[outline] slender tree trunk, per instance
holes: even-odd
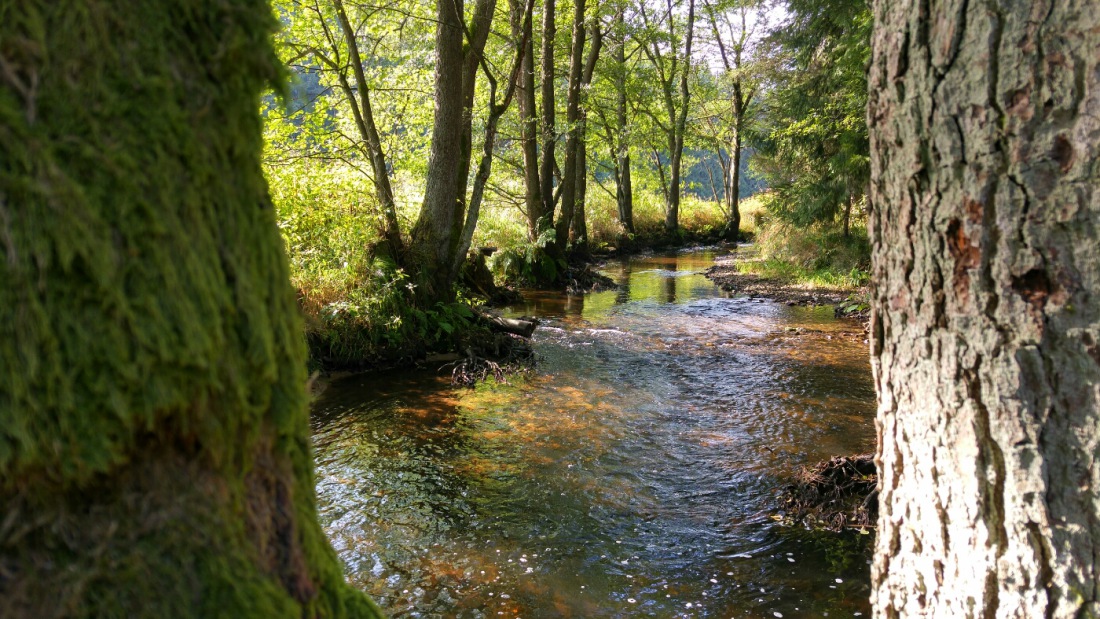
[[[879,617],[1071,618],[1100,616],[1100,260],[1100,123],[1100,7],[1093,0],[923,3],[877,0],[868,118],[871,129],[873,275],[872,360],[879,396],[880,520],[873,571],[873,605]]]
[[[847,200],[843,216],[843,237],[847,239],[850,237],[850,223],[854,200],[853,196],[849,193]]]
[[[741,131],[736,129],[731,149],[728,174],[729,182],[726,188],[726,198],[729,217],[726,234],[726,238],[736,243],[740,240],[740,227],[741,223],[740,204],[740,172],[742,157]]]
[[[587,132],[588,102],[586,97],[582,97],[578,112],[578,120],[575,128],[576,136],[576,166],[573,179],[568,182],[574,183],[576,200],[574,208],[570,241],[576,251],[583,255],[588,255],[586,214],[587,172]],[[603,36],[598,20],[593,20],[589,35],[590,45],[581,78],[581,89],[587,90],[593,78],[595,66],[602,48]]]
[[[403,255],[404,250],[392,187],[390,181],[388,167],[375,121],[370,100],[370,93],[361,56],[358,49],[357,37],[345,10],[342,0],[334,0],[334,4],[348,50],[348,62],[352,69],[356,82],[356,91],[352,89],[343,71],[336,67],[342,86],[351,108],[361,138],[366,142],[376,195],[380,203],[382,215],[382,236],[389,245],[390,252],[394,258],[400,260]]]
[[[616,74],[615,78],[616,96],[616,116],[618,127],[614,157],[616,169],[616,196],[619,219],[625,231],[629,234],[634,234],[632,185],[627,122],[626,61],[625,49],[626,45],[625,7],[620,4],[615,19],[619,40],[615,47]]]
[[[478,221],[485,188],[491,173],[494,149],[500,119],[508,109],[517,88],[527,47],[526,43],[532,28],[531,24],[533,5],[533,0],[527,0],[526,4],[512,0],[511,5],[512,21],[519,21],[523,24],[520,29],[523,34],[518,43],[503,102],[497,103],[497,83],[494,76],[487,74],[486,78],[490,85],[489,110],[482,145],[482,153],[475,175],[465,221],[452,267],[452,279],[456,279],[466,259]]]
[[[680,78],[680,106],[678,114],[673,120],[672,133],[669,145],[670,155],[669,189],[665,223],[666,229],[671,232],[678,230],[679,210],[681,195],[680,177],[689,103],[689,83],[691,67],[695,9],[694,0],[689,0],[688,17],[682,71]]]
[[[583,54],[586,35],[584,21],[586,4],[585,0],[574,0],[574,9],[566,113],[567,133],[565,159],[562,171],[562,184],[560,212],[555,226],[557,242],[563,247],[567,244],[575,208],[578,134],[580,114],[580,100],[584,62]]]
[[[463,108],[461,141],[459,167],[461,171],[459,178],[458,199],[465,208],[470,170],[472,163],[472,144],[473,128],[472,119],[478,72],[480,71],[485,47],[491,27],[497,0],[476,0],[472,18],[469,24],[469,37],[465,39],[462,75]]]
[[[0,616],[13,618],[106,617],[378,617],[381,612],[348,584],[317,520],[307,406],[304,339],[274,214],[261,168],[260,96],[280,75],[269,37],[278,25],[267,3],[259,0],[58,3],[45,0],[5,4],[0,29],[0,380]]]
[[[666,204],[671,200],[669,183],[665,171],[665,165],[661,160],[659,150],[653,147],[652,151],[654,156],[655,163],[658,173],[659,182]]]
[[[742,45],[736,46],[734,58],[738,72],[734,85],[733,108],[734,115],[733,124],[733,138],[730,150],[728,179],[729,183],[726,189],[726,196],[729,218],[726,235],[729,240],[736,242],[740,240],[740,232],[741,216],[739,208],[740,196],[740,175],[742,156],[742,138],[746,109],[740,75],[741,63],[741,52],[743,45],[743,38]]]
[[[540,224],[544,217],[544,207],[539,172],[538,145],[538,126],[534,77],[534,46],[532,32],[518,32],[520,24],[514,24],[513,31],[514,38],[526,41],[520,75],[518,102],[521,126],[520,131],[523,159],[525,190],[525,205],[527,213],[528,234],[530,241],[536,241],[542,232]]]
[[[665,219],[665,228],[670,232],[678,231],[679,208],[681,195],[680,176],[682,157],[682,140],[679,135],[673,135],[669,143],[670,156],[669,161],[668,184]]]
[[[587,233],[586,209],[587,179],[587,151],[585,131],[587,113],[582,111],[578,126],[577,152],[576,156],[577,162],[576,173],[574,177],[576,199],[570,235],[570,240],[575,252],[582,256],[587,256],[589,251]]]
[[[540,171],[541,189],[543,204],[540,232],[554,228],[554,183],[556,132],[554,45],[556,30],[555,0],[544,0],[541,55],[542,125],[542,159]]]
[[[616,196],[618,205],[620,221],[627,233],[632,235],[636,233],[633,217],[633,201],[631,163],[628,147],[619,151],[620,157],[617,163],[619,173]]]
[[[435,87],[435,110],[424,202],[412,233],[412,241],[409,250],[418,285],[417,296],[427,303],[449,299],[453,293],[450,269],[440,267],[452,265],[459,239],[459,231],[463,223],[464,201],[458,190],[464,185],[468,167],[463,167],[463,140],[465,105],[464,93],[463,0],[437,0],[437,15]]]

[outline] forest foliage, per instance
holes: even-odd
[[[454,346],[452,334],[466,328],[461,264],[469,248],[495,247],[491,263],[499,277],[527,285],[558,286],[572,262],[596,252],[682,244],[686,241],[764,238],[768,258],[804,269],[848,272],[867,268],[862,216],[868,169],[864,74],[869,52],[870,13],[864,0],[676,0],[596,3],[583,0],[482,0],[455,4],[463,13],[447,27],[434,5],[404,0],[379,5],[350,0],[275,0],[283,27],[277,36],[278,53],[294,78],[290,96],[265,100],[265,163],[315,354],[343,364]],[[447,62],[463,79],[450,87],[439,80]],[[457,31],[462,48],[446,43],[449,29]],[[807,240],[823,249],[805,261]],[[441,115],[456,96],[462,108]],[[753,195],[751,214],[742,202]],[[456,160],[446,171],[438,161]]]

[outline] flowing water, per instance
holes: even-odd
[[[870,535],[817,533],[776,523],[770,516],[779,486],[801,465],[873,448],[874,393],[863,335],[853,325],[833,319],[831,308],[805,308],[725,295],[699,273],[712,263],[713,254],[697,252],[612,263],[604,271],[623,285],[619,290],[582,296],[535,293],[510,313],[537,316],[543,321],[534,338],[540,361],[532,376],[472,389],[456,389],[435,369],[352,377],[334,383],[316,403],[313,420],[321,518],[353,584],[370,593],[393,617],[868,617]]]

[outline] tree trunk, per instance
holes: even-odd
[[[582,255],[588,255],[588,246],[586,216],[587,170],[587,131],[588,103],[586,95],[580,103],[575,131],[576,137],[576,165],[573,179],[569,181],[575,185],[575,202],[570,237],[575,251]],[[595,66],[602,48],[603,36],[598,20],[593,20],[589,37],[590,43],[587,57],[581,76],[581,89],[587,90],[593,78]]]
[[[739,208],[740,196],[740,172],[742,157],[742,144],[740,122],[735,121],[735,131],[730,156],[728,177],[729,181],[726,191],[726,199],[728,207],[729,219],[726,234],[726,238],[736,243],[740,240],[740,234],[741,216]],[[737,108],[741,107],[735,105],[735,115]]]
[[[620,38],[615,47],[616,74],[615,79],[616,95],[616,115],[618,127],[615,151],[616,181],[617,185],[616,198],[620,222],[627,233],[633,235],[635,231],[633,219],[633,203],[631,169],[629,150],[627,120],[626,61],[625,49],[626,45],[625,8],[620,4],[616,14],[616,29]]]
[[[683,143],[682,136],[675,133],[669,143],[670,156],[668,178],[668,189],[666,193],[666,208],[664,225],[667,231],[674,232],[680,227],[678,223],[681,192],[680,176],[682,157]]]
[[[843,237],[846,239],[850,237],[850,229],[851,215],[854,203],[854,198],[850,193],[847,198],[843,215]]]
[[[441,300],[449,300],[453,292],[452,270],[446,267],[453,265],[463,219],[464,196],[460,196],[459,189],[464,186],[470,156],[463,154],[463,141],[465,104],[464,93],[464,0],[437,0],[437,15],[435,87],[435,110],[423,206],[413,230],[409,252],[418,286],[417,297],[429,304]],[[461,165],[465,158],[467,168]]]
[[[554,46],[556,30],[555,0],[544,0],[541,55],[542,127],[542,159],[540,171],[541,189],[543,204],[540,232],[554,228],[554,181],[556,133]]]
[[[382,615],[362,594],[350,588],[317,520],[305,385],[305,347],[282,244],[260,165],[261,123],[257,113],[261,94],[280,74],[269,36],[279,25],[263,0],[60,3],[28,0],[6,5],[0,27],[0,364],[0,502],[0,617],[369,617]]]
[[[525,191],[525,201],[529,241],[537,241],[542,232],[540,224],[544,217],[542,192],[540,183],[538,149],[538,126],[534,77],[534,48],[533,37],[531,31],[521,32],[523,25],[513,23],[513,37],[518,40],[525,40],[524,53],[521,65],[518,98],[518,105],[521,125],[520,134],[523,156]]]
[[[580,114],[580,96],[584,59],[583,54],[585,39],[584,17],[586,0],[574,0],[574,10],[566,111],[567,135],[565,158],[562,173],[562,183],[560,211],[555,225],[557,242],[562,247],[566,247],[573,218],[576,198],[576,184],[578,129]]]
[[[376,196],[380,203],[382,215],[381,232],[393,257],[399,260],[403,255],[404,249],[388,167],[373,114],[369,90],[355,32],[346,13],[342,0],[334,0],[334,4],[348,50],[348,61],[356,80],[356,90],[353,90],[343,71],[335,67],[361,137],[367,145],[368,157],[371,167]]]
[[[1100,155],[1100,6],[1091,0],[1039,3],[1017,0],[990,5],[956,0],[933,4],[877,0],[870,84],[872,167],[870,226],[873,240],[873,367],[879,395],[880,520],[873,574],[876,616],[1067,618],[1100,616],[1100,389],[1100,167],[1095,163]]]
[[[473,14],[468,26],[468,36],[465,40],[463,55],[463,70],[462,91],[463,101],[462,128],[460,145],[459,176],[457,198],[462,204],[464,209],[468,190],[469,173],[472,163],[472,143],[473,131],[472,120],[478,73],[481,69],[484,52],[496,7],[496,0],[476,0]],[[457,252],[456,258],[459,264],[464,258],[464,252]]]
[[[674,120],[670,142],[670,160],[669,189],[665,225],[667,231],[674,232],[679,228],[678,220],[681,195],[680,177],[689,103],[689,83],[691,67],[695,9],[694,0],[689,0],[685,47],[680,84],[680,108],[677,116]]]
[[[632,184],[631,161],[628,149],[621,149],[618,163],[619,175],[616,195],[620,221],[628,234],[632,235],[636,233],[633,217],[633,199]]]
[[[497,103],[497,86],[496,78],[487,72],[486,78],[490,86],[489,109],[484,130],[481,157],[475,175],[465,219],[454,260],[452,279],[457,279],[469,250],[479,217],[485,189],[491,172],[499,121],[508,108],[517,88],[527,45],[532,28],[532,20],[533,0],[529,0],[525,3],[512,0],[511,5],[511,20],[521,22],[521,37],[517,42],[513,64],[510,71],[503,102]]]
[[[586,121],[587,113],[582,111],[578,124],[577,155],[577,166],[574,178],[576,201],[574,210],[570,236],[570,242],[573,246],[575,252],[582,256],[587,256],[589,250],[588,246],[586,214],[585,210],[587,189],[587,162]]]

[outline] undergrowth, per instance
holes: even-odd
[[[837,222],[824,222],[802,227],[797,226],[772,215],[768,210],[768,198],[763,196],[754,201],[750,217],[758,259],[740,262],[737,267],[742,271],[781,281],[823,287],[858,289],[869,282],[870,246],[864,222],[857,216],[847,237]]]
[[[469,305],[463,300],[427,308],[417,307],[412,301],[414,286],[407,274],[386,257],[376,255],[374,249],[379,237],[377,230],[377,211],[368,179],[357,171],[326,165],[305,163],[287,167],[266,169],[279,224],[290,257],[292,281],[305,322],[312,367],[325,369],[368,366],[415,358],[431,351],[456,349],[476,328]]]

